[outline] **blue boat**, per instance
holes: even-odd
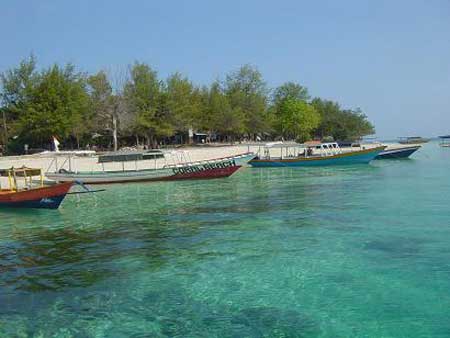
[[[263,154],[259,153],[260,155],[248,163],[254,167],[299,167],[322,166],[347,165],[360,164],[366,164],[375,159],[386,147],[382,146],[366,149],[362,149],[346,152],[342,151],[337,143],[322,143],[312,146],[307,146],[298,144],[288,145],[280,143],[269,144],[264,147]]]
[[[407,158],[410,156],[419,149],[421,148],[420,144],[415,146],[404,147],[396,148],[392,148],[390,149],[388,148],[380,153],[375,159],[379,160],[380,159],[396,159]]]

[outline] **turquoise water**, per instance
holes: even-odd
[[[431,142],[409,160],[379,161],[367,166],[300,169],[244,169],[231,178],[220,180],[108,186],[108,191],[97,195],[69,196],[59,211],[0,211],[0,337],[450,337],[450,149],[442,149]]]

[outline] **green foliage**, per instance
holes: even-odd
[[[167,132],[168,126],[168,122],[166,118],[166,114],[159,114],[158,109],[167,99],[161,97],[161,84],[158,79],[156,71],[152,70],[147,64],[136,62],[130,69],[130,78],[126,83],[124,87],[124,98],[133,117],[133,121],[131,125],[132,132],[145,137],[149,142],[158,136],[164,136]]]
[[[56,135],[65,138],[69,136],[73,136],[78,139],[86,130],[85,119],[88,113],[88,96],[86,90],[86,80],[83,74],[75,72],[75,67],[69,64],[63,68],[55,65],[40,73],[37,85],[33,88],[31,98],[26,104],[19,120],[20,129],[21,133],[26,133],[31,137],[38,140],[42,143],[50,139],[52,135]]]
[[[89,97],[90,109],[91,116],[94,123],[93,128],[97,131],[101,131],[108,128],[111,128],[111,123],[113,111],[113,98],[112,87],[105,71],[101,71],[96,74],[89,76],[87,80]]]
[[[113,85],[107,73],[103,71],[88,76],[79,72],[70,64],[63,67],[57,65],[38,71],[35,58],[32,56],[22,62],[18,66],[0,74],[0,108],[3,140],[19,149],[24,142],[29,143],[31,147],[41,147],[50,141],[53,135],[58,136],[63,142],[92,143],[92,134],[100,134],[107,137],[106,145],[113,143],[116,149],[119,138],[130,139],[145,138],[148,145],[177,134],[185,134],[189,129],[218,135],[222,139],[236,139],[260,136],[274,138],[280,137],[302,141],[315,137],[332,137],[339,140],[351,140],[374,132],[373,126],[361,110],[342,110],[338,103],[317,98],[311,101],[307,88],[293,82],[287,82],[270,92],[260,72],[254,66],[246,65],[226,75],[224,81],[215,81],[209,86],[197,87],[185,76],[175,73],[162,82],[158,77],[158,73],[145,63],[136,62],[129,67],[127,77],[122,83]]]
[[[244,133],[246,129],[246,117],[241,107],[235,107],[233,108],[228,98],[221,88],[219,82],[214,82],[208,94],[207,107],[207,114],[210,118],[209,122],[210,130],[211,131],[227,136],[235,137]]]
[[[33,55],[26,59],[21,61],[18,67],[9,70],[4,73],[0,74],[0,80],[2,87],[0,94],[0,98],[2,103],[3,135],[4,141],[5,143],[9,136],[16,133],[17,125],[17,121],[19,118],[27,103],[31,98],[33,89],[38,81],[38,74],[36,71],[36,61]]]
[[[260,72],[255,68],[249,65],[244,65],[238,70],[227,75],[224,85],[224,92],[230,103],[231,108],[238,116],[242,115],[241,120],[245,127],[244,132],[250,135],[254,135],[258,133],[269,131],[270,127],[266,118],[266,111],[268,107],[268,98],[267,100],[268,90],[266,84],[263,80]]]
[[[273,104],[276,106],[280,104],[287,99],[291,99],[304,101],[308,101],[310,98],[307,88],[293,82],[287,82],[275,89],[273,95]]]
[[[201,101],[199,90],[193,86],[193,84],[185,77],[183,77],[180,73],[176,73],[167,78],[165,90],[167,97],[166,106],[172,120],[171,120],[175,130],[183,132],[186,131],[193,126],[199,113]]]
[[[321,117],[321,122],[316,132],[316,135],[322,138],[327,137],[331,137],[336,140],[346,140],[351,141],[356,140],[366,135],[375,134],[375,127],[367,120],[367,116],[358,109],[354,111],[350,110],[342,110],[337,102],[316,98],[312,100],[312,104]]]
[[[313,106],[302,100],[290,98],[288,98],[279,103],[279,106],[277,111],[276,130],[284,137],[288,139],[294,139],[303,142],[310,139],[313,131],[317,128],[320,122],[320,116],[316,111]]]
[[[29,60],[25,60],[16,68],[9,71],[2,75],[1,79],[3,87],[2,98],[6,112],[10,120],[12,132],[25,141],[34,143],[39,146],[49,142],[53,135],[65,138],[71,136],[78,139],[85,130],[88,107],[88,95],[86,91],[86,80],[84,75],[75,71],[74,66],[69,64],[62,68],[56,65],[37,73],[35,69],[35,61],[32,56]]]

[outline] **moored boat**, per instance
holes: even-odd
[[[407,158],[411,156],[414,153],[421,148],[420,144],[415,146],[397,147],[388,147],[378,155],[375,159],[379,160],[380,159],[394,159]]]
[[[252,167],[295,167],[318,166],[343,165],[362,164],[370,162],[386,148],[385,146],[380,146],[367,149],[363,149],[345,152],[340,149],[339,144],[335,143],[323,143],[310,147],[298,144],[291,145],[277,144],[269,144],[264,149],[264,153],[249,162]],[[274,153],[279,155],[281,156],[273,156]]]
[[[450,135],[446,135],[444,136],[439,136],[440,142],[439,144],[441,147],[450,148]]]
[[[77,171],[67,170],[60,168],[54,172],[47,172],[46,177],[57,182],[64,182],[79,181],[88,184],[103,184],[160,181],[187,180],[210,179],[229,177],[242,167],[241,166],[256,155],[252,153],[247,153],[229,157],[203,161],[196,161],[182,162],[175,164],[166,164],[161,168],[122,170]],[[139,155],[133,154],[124,157],[122,153],[118,159],[110,155],[108,161],[99,157],[99,161],[103,166],[105,162],[125,162],[132,161],[137,163],[140,159]]]
[[[56,209],[58,208],[73,185],[73,182],[69,182],[45,186],[41,169],[22,167],[20,168],[0,169],[0,176],[8,179],[9,185],[7,189],[0,189],[0,207],[17,208],[33,208]],[[37,186],[33,184],[33,176],[40,176],[40,182]],[[19,183],[22,179],[22,184]]]
[[[427,143],[431,140],[430,139],[421,137],[419,136],[410,136],[408,137],[400,137],[399,139],[399,143],[402,144],[420,144]]]

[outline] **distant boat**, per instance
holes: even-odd
[[[33,208],[56,209],[58,208],[73,185],[73,182],[62,183],[48,186],[44,184],[43,176],[41,169],[23,167],[19,168],[1,169],[0,176],[8,178],[9,188],[0,190],[0,207],[19,208]],[[40,176],[40,185],[33,185],[32,176]],[[20,181],[23,181],[21,186]]]
[[[420,144],[415,146],[396,147],[389,148],[387,148],[378,155],[375,159],[379,160],[380,159],[392,159],[407,158],[413,154],[415,152],[421,148]]]
[[[399,139],[399,143],[402,144],[420,144],[427,143],[431,140],[430,139],[421,137],[419,136],[413,136],[411,137],[400,137]]]
[[[160,181],[186,180],[209,179],[229,177],[242,167],[241,166],[256,155],[253,153],[246,153],[230,157],[201,161],[191,161],[185,162],[181,161],[175,164],[167,164],[160,168],[156,168],[148,169],[124,170],[78,171],[72,171],[69,164],[69,170],[60,168],[53,172],[47,172],[46,177],[57,182],[64,182],[79,181],[88,184],[103,184]],[[124,169],[124,162],[136,162],[142,160],[142,156],[156,160],[164,152],[153,151],[142,154],[138,152],[134,152],[122,154],[110,154],[98,158],[103,167],[105,162],[121,162]]]
[[[444,136],[439,136],[440,140],[439,146],[440,145],[442,147],[449,147],[450,149],[450,135],[446,135]]]
[[[317,166],[345,165],[360,164],[366,164],[370,162],[386,148],[385,146],[379,146],[368,149],[364,149],[345,152],[340,149],[339,144],[335,143],[326,143],[316,144],[309,146],[298,144],[283,144],[267,145],[263,149],[263,154],[260,150],[258,157],[249,161],[249,164],[254,167],[294,167]]]

